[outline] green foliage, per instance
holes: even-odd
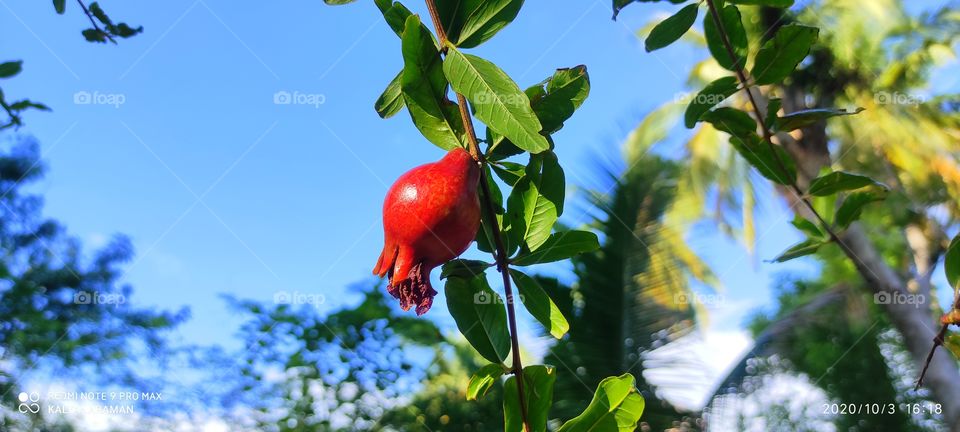
[[[574,230],[562,231],[551,234],[536,251],[532,252],[527,251],[523,252],[511,260],[514,265],[525,266],[558,261],[568,259],[582,253],[591,252],[599,248],[599,241],[596,234],[588,231]]]
[[[523,374],[525,397],[524,405],[527,411],[527,417],[531,428],[530,432],[546,432],[548,415],[553,399],[553,389],[557,376],[555,368],[550,366],[538,365],[524,367]],[[503,403],[505,425],[504,432],[517,432],[524,431],[520,414],[520,405],[515,376],[511,376],[504,382],[504,398]]]
[[[401,82],[403,71],[401,71],[395,78],[391,80],[387,87],[375,103],[374,107],[379,116],[385,119],[391,117],[398,112],[404,107],[404,103],[401,88]]]
[[[715,60],[724,68],[732,71],[745,66],[748,44],[746,32],[743,26],[739,9],[734,5],[727,5],[718,11],[721,27],[718,26],[712,14],[708,13],[704,20],[704,32],[709,50]],[[729,42],[736,58],[732,58],[723,41],[725,36]]]
[[[693,3],[682,8],[677,13],[657,24],[651,31],[645,42],[645,51],[650,52],[665,47],[676,41],[686,33],[692,26],[696,20],[699,8],[699,3]]]
[[[866,176],[858,175],[840,171],[836,171],[821,176],[811,181],[808,191],[809,194],[815,196],[826,196],[835,194],[842,191],[849,191],[863,188],[869,186],[876,186],[883,187],[880,183]]]
[[[730,143],[742,157],[764,177],[778,184],[789,185],[795,183],[797,174],[795,163],[781,146],[770,144],[762,140],[754,133],[750,133],[743,136],[731,136]]]
[[[451,43],[461,48],[473,48],[490,39],[516,17],[523,4],[523,0],[462,0],[460,1],[438,1],[437,5],[440,21]]]
[[[558,307],[536,280],[517,270],[510,269],[510,274],[517,287],[523,305],[534,318],[541,323],[551,336],[557,339],[562,338],[569,330],[569,324]]]
[[[126,23],[122,22],[115,24],[107,15],[97,2],[92,2],[87,9],[88,15],[92,15],[91,19],[93,27],[82,31],[82,35],[89,42],[104,43],[108,41],[116,42],[114,38],[128,38],[143,32],[143,26],[132,27]],[[94,17],[99,22],[102,28],[93,21]]]
[[[440,279],[445,279],[451,277],[469,279],[476,276],[481,276],[487,268],[493,266],[493,264],[477,260],[455,259],[443,264]]]
[[[852,193],[845,197],[842,204],[835,214],[835,224],[840,229],[844,229],[859,218],[865,206],[870,203],[884,200],[888,194],[886,189],[876,189]]]
[[[457,104],[447,99],[448,82],[444,75],[440,53],[430,32],[420,21],[418,16],[412,14],[406,21],[402,39],[402,47],[404,66],[400,83],[405,104],[415,125],[430,142],[446,150],[465,146],[466,141],[464,127]]]
[[[944,270],[948,282],[954,290],[960,289],[960,262],[960,235],[953,238],[944,256]]]
[[[764,85],[778,83],[784,80],[808,54],[811,47],[816,41],[819,29],[813,27],[796,24],[789,24],[779,28],[774,36],[766,41],[757,53],[755,62],[751,72],[755,85]]]
[[[603,380],[599,385],[593,399],[582,414],[562,425],[557,432],[587,432],[596,430],[627,432],[634,431],[643,412],[645,404],[644,399],[638,393],[634,384],[634,377],[628,373],[617,377],[610,377]]]
[[[693,128],[705,113],[718,104],[735,93],[738,88],[737,78],[732,76],[728,76],[717,79],[709,84],[695,96],[688,106],[684,114],[684,123],[687,128]]]
[[[449,45],[446,59],[443,63],[443,71],[455,91],[465,96],[474,105],[474,115],[494,131],[504,136],[521,149],[535,154],[551,148],[548,141],[539,133],[542,127],[530,104],[527,95],[521,91],[515,82],[499,68],[492,63],[479,57],[462,53],[454,45]]]
[[[485,276],[481,275],[470,279],[458,278],[450,278],[446,281],[445,288],[448,309],[456,322],[458,328],[470,344],[486,359],[494,363],[502,363],[507,357],[510,351],[511,343],[507,327],[506,314],[502,298],[488,286]]]
[[[820,247],[827,243],[826,241],[815,239],[808,239],[794,245],[789,248],[780,255],[771,261],[779,263],[816,253]]]
[[[476,372],[471,377],[467,387],[466,394],[467,400],[477,400],[483,397],[499,378],[506,372],[505,367],[501,364],[489,364],[482,367]]]
[[[558,218],[562,214],[565,192],[565,182],[564,173],[556,156],[551,150],[543,153],[532,155],[522,177],[517,181],[507,201],[507,216],[509,226],[505,232],[513,245],[522,245],[522,251],[536,251],[547,241]]]

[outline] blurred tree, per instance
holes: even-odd
[[[647,404],[640,423],[654,432],[674,428],[681,430],[697,430],[697,414],[679,409],[663,398],[662,389],[684,389],[704,381],[702,361],[683,349],[673,350],[696,328],[697,308],[702,310],[698,295],[691,291],[690,278],[716,286],[716,280],[707,267],[686,245],[681,233],[683,228],[663,219],[669,209],[676,204],[676,180],[681,170],[680,165],[651,155],[635,161],[620,175],[608,174],[614,184],[607,193],[591,192],[589,201],[597,220],[593,223],[604,239],[600,250],[573,258],[577,279],[572,288],[561,286],[555,279],[539,278],[543,287],[555,299],[570,323],[570,334],[551,348],[545,363],[557,365],[560,376],[554,390],[553,418],[568,418],[576,414],[592,398],[592,390],[600,380],[618,371],[633,373]],[[647,377],[668,371],[669,381],[664,379],[659,387],[648,381]]]
[[[857,263],[834,264],[842,258],[831,248],[821,248],[825,276],[843,266],[844,271],[821,281],[807,281],[802,293],[788,291],[769,327],[794,331],[772,333],[796,341],[785,354],[797,369],[824,378],[816,383],[841,402],[855,402],[876,393],[891,398],[890,385],[904,375],[915,378],[930,346],[941,310],[931,278],[948,241],[944,233],[955,231],[960,213],[960,163],[957,156],[960,139],[959,94],[936,94],[929,80],[937,66],[954,57],[954,47],[960,34],[960,15],[955,4],[938,5],[935,10],[911,16],[899,1],[884,0],[867,3],[847,0],[822,0],[799,4],[788,12],[766,7],[744,7],[744,24],[755,40],[764,40],[779,27],[792,22],[811,23],[821,28],[820,39],[805,62],[783,84],[754,89],[763,110],[770,98],[782,98],[783,114],[816,107],[865,107],[864,113],[816,123],[775,137],[797,161],[804,186],[825,167],[850,170],[880,179],[893,188],[887,200],[866,210],[866,217],[840,237],[857,256]],[[753,211],[765,181],[758,184],[741,158],[736,158],[723,134],[703,124],[682,147],[690,168],[682,173],[679,196],[691,204],[677,207],[687,212],[673,215],[690,221],[712,215],[750,248],[755,240]],[[945,421],[953,428],[960,428],[960,376],[955,359],[942,351],[935,356],[926,383],[936,401],[943,403]],[[876,316],[866,312],[851,317],[835,313],[848,310],[853,293],[832,297],[829,291],[842,284],[872,293],[889,286],[905,287],[927,301],[919,305],[871,301]],[[666,137],[683,107],[673,102],[652,113],[632,136],[627,153],[635,158]],[[911,360],[895,368],[878,357],[878,339],[887,324],[899,334],[892,343]],[[853,347],[860,355],[846,354],[847,372],[864,369],[861,375],[830,372],[830,355],[835,361],[844,353],[817,341],[824,336],[848,348],[863,334],[864,339]],[[702,85],[724,73],[711,58],[692,69],[690,81]],[[774,189],[800,217],[809,217],[786,189]],[[903,426],[903,417],[855,426],[863,429]],[[832,215],[838,203],[827,199],[816,199],[821,214]],[[815,323],[797,330],[789,319],[811,319]],[[872,381],[857,389],[848,378],[853,376]],[[702,44],[702,37],[692,34],[687,40]],[[839,419],[838,427],[848,427],[847,420]],[[733,100],[734,106],[746,103],[742,98]],[[869,327],[878,318],[878,328]]]
[[[132,365],[144,356],[160,360],[166,351],[164,332],[186,319],[186,310],[175,313],[156,312],[136,308],[130,304],[131,287],[117,283],[121,273],[118,266],[132,256],[132,246],[126,238],[118,237],[88,260],[84,258],[79,240],[69,236],[60,224],[41,215],[42,198],[24,192],[23,187],[42,178],[43,168],[37,143],[29,139],[8,136],[0,145],[0,288],[0,403],[9,409],[0,410],[0,429],[8,430],[23,426],[24,422],[43,423],[41,416],[25,416],[17,410],[19,392],[29,390],[20,387],[20,379],[34,369],[51,368],[62,378],[69,378],[69,373],[84,370],[88,381],[92,376],[97,382],[147,388]]]

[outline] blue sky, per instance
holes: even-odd
[[[45,195],[47,215],[63,222],[91,247],[119,232],[131,237],[138,253],[122,278],[135,289],[131,303],[146,307],[190,307],[194,316],[179,332],[189,342],[237,344],[229,339],[239,323],[218,294],[269,301],[280,291],[325,295],[324,311],[355,301],[347,286],[367,279],[381,248],[380,208],[387,186],[408,168],[440,158],[443,153],[419,136],[405,112],[383,121],[373,112],[373,102],[401,66],[398,39],[385,24],[371,1],[330,8],[319,1],[238,3],[220,0],[157,2],[103,2],[112,19],[145,26],[145,33],[114,46],[88,44],[79,34],[89,23],[72,2],[65,17],[54,14],[49,2],[0,2],[3,60],[24,59],[24,72],[3,84],[9,98],[28,97],[52,106],[52,113],[30,112],[20,132],[38,138],[49,168],[46,178],[32,189]],[[524,88],[550,75],[555,68],[586,64],[593,84],[590,98],[555,138],[571,189],[590,186],[598,171],[597,161],[619,157],[621,141],[646,113],[683,91],[687,68],[705,53],[679,46],[648,54],[633,33],[656,15],[677,8],[670,4],[630,6],[615,23],[607,0],[588,1],[529,1],[515,22],[474,53],[496,62]],[[713,318],[721,330],[739,329],[746,313],[766,303],[774,272],[790,269],[811,270],[809,262],[776,266],[748,256],[745,250],[712,230],[698,230],[691,243],[722,277],[728,308]],[[770,204],[759,215],[760,238],[757,257],[770,258],[799,238],[788,225],[779,204]],[[323,102],[318,105],[276,105],[273,96],[282,91]],[[450,323],[442,298],[428,316]],[[77,104],[86,94],[97,101],[123,104]],[[420,2],[408,2],[414,11],[425,15]],[[572,211],[566,215],[572,223],[582,219]]]

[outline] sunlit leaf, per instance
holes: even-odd
[[[466,394],[466,400],[478,400],[484,396],[493,385],[504,373],[504,365],[500,364],[489,364],[482,367],[472,375],[468,383]]]
[[[810,255],[817,252],[822,245],[826,244],[823,240],[817,239],[808,239],[792,246],[771,261],[780,263],[804,256]]]
[[[528,421],[531,428],[530,432],[545,432],[548,415],[553,398],[553,389],[556,378],[556,369],[550,366],[540,365],[533,365],[523,368],[524,394]],[[516,377],[511,375],[504,383],[504,431],[523,431]]]
[[[522,253],[511,261],[514,265],[523,266],[551,262],[567,259],[581,253],[590,252],[599,248],[599,241],[595,233],[587,231],[572,230],[568,231],[561,231],[551,234],[536,251]]]
[[[517,270],[510,269],[510,274],[518,289],[521,301],[524,306],[532,316],[544,326],[552,336],[558,339],[562,338],[569,330],[569,324],[557,306],[536,280]]]
[[[484,276],[469,279],[457,278],[448,278],[445,285],[445,294],[448,308],[457,325],[460,332],[481,356],[494,363],[502,363],[508,356],[511,343],[507,327],[506,312],[501,297],[489,287]]]
[[[440,1],[436,3],[439,17],[450,41],[455,45],[462,48],[471,48],[479,45],[492,37],[503,28],[515,19],[524,2],[520,0],[461,0],[457,1]]]
[[[809,52],[811,47],[818,37],[819,28],[795,24],[789,24],[780,27],[774,36],[765,42],[758,52],[751,73],[756,85],[762,85],[779,83],[790,74]]]
[[[404,105],[400,83],[403,72],[401,71],[390,83],[375,103],[375,109],[380,117],[385,119],[391,117],[402,109]]]
[[[635,381],[633,375],[625,374],[618,377],[608,377],[600,382],[592,400],[583,413],[565,423],[559,428],[557,432],[631,432],[635,430],[643,412],[645,403],[635,387]]]
[[[717,79],[709,84],[695,96],[686,109],[684,116],[684,123],[687,128],[693,128],[703,115],[713,107],[720,103],[737,91],[738,85],[737,77],[728,76]]]
[[[510,225],[508,234],[513,242],[526,245],[527,250],[535,251],[546,241],[563,209],[565,190],[565,176],[554,152],[546,152],[532,156],[523,176],[515,185],[508,200],[507,208]]]
[[[678,12],[657,24],[651,31],[645,42],[645,51],[650,52],[665,47],[676,41],[686,33],[691,27],[697,18],[699,3],[692,3],[679,10]]]

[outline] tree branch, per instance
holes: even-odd
[[[459,110],[468,140],[468,151],[481,167],[479,181],[482,193],[482,205],[486,219],[490,227],[495,245],[494,257],[496,262],[497,270],[501,273],[505,292],[512,357],[512,372],[516,379],[521,419],[526,432],[533,431],[528,420],[523,377],[523,368],[520,353],[513,294],[509,272],[509,258],[506,252],[506,248],[497,222],[496,213],[493,205],[484,167],[486,163],[484,156],[479,147],[467,101],[461,93],[455,92],[458,102]],[[445,52],[447,37],[446,33],[441,24],[439,14],[434,0],[425,0],[440,44],[441,52]]]
[[[106,37],[110,41],[115,44],[117,43],[115,39],[107,32],[102,30],[97,23],[95,18],[89,10],[82,0],[77,0],[78,5],[79,4],[83,11],[90,21],[94,29],[98,32]]]

